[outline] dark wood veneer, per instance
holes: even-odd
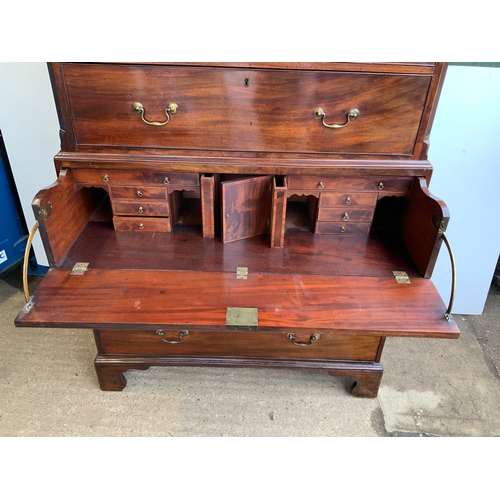
[[[126,387],[125,371],[156,366],[198,366],[320,369],[354,378],[353,396],[376,398],[383,372],[380,362],[386,336],[456,338],[460,333],[454,321],[445,319],[446,307],[430,279],[449,218],[447,206],[428,191],[433,169],[427,159],[430,129],[447,67],[442,63],[54,63],[49,66],[61,129],[61,151],[54,157],[58,181],[36,195],[33,205],[51,267],[37,291],[15,320],[17,326],[93,328],[98,351],[95,366],[101,390],[122,390]],[[227,325],[226,314],[229,307],[257,309],[258,323]],[[132,108],[134,100],[143,103],[146,120],[166,121],[164,108],[174,102],[179,108],[164,127],[148,126]],[[325,124],[344,124],[350,109],[357,108],[360,116],[341,129],[326,128],[312,113],[317,106],[325,109]],[[77,262],[89,263],[83,275],[70,274]],[[410,284],[397,283],[393,272],[406,273]],[[38,215],[51,205],[52,212],[46,219]]]

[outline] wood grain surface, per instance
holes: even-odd
[[[99,146],[136,148],[179,149],[214,151],[276,151],[294,153],[332,153],[398,155],[412,156],[431,81],[431,75],[314,71],[274,70],[270,69],[139,65],[63,64],[62,71],[67,98],[66,109],[70,118],[77,146],[93,147]],[[326,123],[343,124],[350,109],[357,108],[361,116],[344,128],[335,130],[326,128],[312,114],[319,106],[326,112]],[[169,123],[162,127],[149,126],[132,109],[132,104],[138,101],[144,106],[146,121],[166,121],[165,108],[171,103],[178,104],[178,112],[170,117]]]
[[[135,270],[110,270],[90,269],[82,276],[71,276],[67,269],[50,269],[35,293],[32,307],[23,310],[15,321],[18,326],[86,327],[95,328],[179,328],[226,330],[226,311],[228,307],[258,308],[258,328],[270,331],[285,331],[312,332],[326,330],[337,333],[431,337],[458,337],[459,331],[455,324],[448,324],[444,318],[445,307],[431,280],[414,278],[411,285],[401,285],[393,278],[357,277],[287,274],[256,274],[251,272],[246,280],[236,280],[236,273]]]

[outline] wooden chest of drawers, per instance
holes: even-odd
[[[33,203],[51,269],[16,320],[18,326],[93,328],[98,352],[95,365],[102,390],[122,390],[125,386],[124,371],[159,365],[238,366],[323,369],[334,375],[349,375],[355,380],[353,395],[376,397],[383,371],[380,361],[386,336],[458,338],[459,330],[430,280],[449,217],[446,205],[427,191],[433,170],[427,159],[428,137],[445,71],[445,64],[277,64],[113,64],[53,63],[50,68],[61,125],[61,152],[54,158],[59,181],[38,193]]]

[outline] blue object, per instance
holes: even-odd
[[[6,152],[2,136],[0,131],[0,279],[8,274],[13,270],[22,265],[28,234],[20,203],[19,198]]]

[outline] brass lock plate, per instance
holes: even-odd
[[[226,317],[226,325],[227,329],[234,329],[257,330],[258,326],[258,308],[227,308]]]

